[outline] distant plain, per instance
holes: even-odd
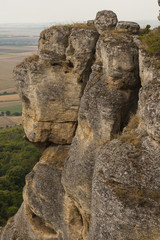
[[[13,70],[17,64],[19,64],[25,58],[37,52],[39,33],[46,27],[43,25],[33,25],[35,24],[27,25],[15,25],[9,24],[1,25],[0,23],[0,94],[6,93],[13,93],[17,91],[15,82],[13,78]],[[9,95],[5,95],[0,96],[0,112],[4,112],[8,111],[12,114],[15,112],[21,112],[22,110],[21,102],[18,94]],[[16,124],[22,121],[17,119],[22,117],[15,117],[9,116],[10,120],[7,119],[8,116],[0,116],[0,127],[10,126],[14,126],[14,120],[16,120],[15,123]]]

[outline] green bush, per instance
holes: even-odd
[[[7,216],[10,217],[12,216],[17,212],[18,208],[14,206],[10,206],[12,207],[8,207],[7,212]]]
[[[11,115],[11,112],[10,111],[6,111],[6,115],[9,116]]]
[[[144,47],[149,54],[154,55],[160,56],[160,28],[157,28],[151,31],[148,31],[150,32],[139,37],[142,42],[144,45]]]
[[[7,177],[10,183],[11,183],[20,187],[23,187],[25,183],[25,176],[27,172],[24,170],[26,169],[21,166],[15,166],[13,167],[7,171]]]

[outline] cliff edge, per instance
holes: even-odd
[[[40,36],[38,54],[25,60],[15,68],[14,75],[23,106],[23,124],[26,136],[30,142],[34,143],[42,150],[42,157],[33,169],[26,177],[26,183],[23,193],[24,202],[15,216],[9,220],[6,226],[2,231],[0,239],[5,240],[144,240],[158,240],[160,236],[160,117],[160,70],[153,58],[144,49],[138,37],[139,25],[133,22],[119,22],[115,12],[105,10],[97,13],[96,19],[85,24],[78,24],[62,26],[54,26],[43,31]]]

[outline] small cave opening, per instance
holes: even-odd
[[[54,62],[56,63],[51,63],[51,66],[63,66],[59,63],[58,63]]]
[[[132,90],[132,91],[130,95],[129,102],[127,106],[123,107],[122,108],[121,112],[122,112],[121,118],[120,131],[121,133],[126,126],[127,126],[130,121],[131,117],[134,115],[136,115],[138,109],[139,93],[140,87],[136,88],[138,89]]]
[[[74,64],[70,61],[68,61],[67,66],[70,68],[74,68]]]

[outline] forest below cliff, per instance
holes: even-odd
[[[33,144],[30,143],[24,139],[24,133],[23,129],[20,125],[19,127],[15,127],[6,129],[1,129],[0,132],[0,226],[4,225],[8,219],[16,213],[22,202],[22,190],[25,183],[25,177],[27,173],[31,171],[31,170],[38,160],[40,156],[39,151],[35,148]]]

